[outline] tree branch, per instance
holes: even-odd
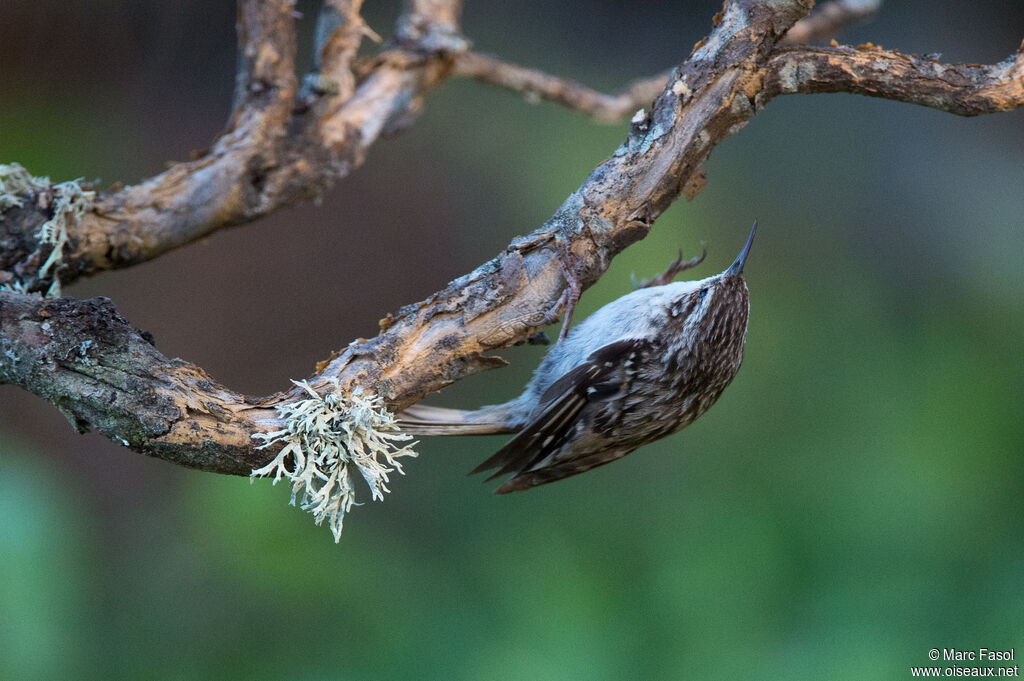
[[[709,40],[678,71],[678,84],[660,97],[649,119],[635,123],[625,144],[587,179],[554,216],[532,235],[513,242],[502,254],[423,302],[408,306],[386,321],[379,337],[350,346],[309,382],[325,391],[335,378],[344,392],[359,386],[373,390],[399,408],[474,371],[504,363],[483,353],[524,339],[557,301],[565,284],[555,240],[564,240],[579,265],[579,277],[585,287],[598,279],[617,252],[646,235],[654,219],[669,206],[718,140],[740,127],[754,110],[733,103],[742,74],[763,65],[773,44],[806,9],[798,1],[765,6],[753,0],[735,2]],[[44,395],[72,415],[78,427],[90,426],[127,441],[133,449],[212,470],[239,472],[239,461],[264,463],[274,453],[241,448],[239,432],[264,433],[273,419],[265,408],[301,397],[297,390],[252,402],[213,383],[195,367],[174,364],[154,351],[130,352],[141,346],[119,318],[107,324],[74,325],[81,311],[73,301],[63,307],[47,307],[50,324],[68,328],[56,349],[36,352],[38,331],[9,333],[4,323],[12,357],[0,358],[2,378]],[[157,423],[159,427],[133,428],[119,418],[107,423],[96,401],[80,407],[76,401],[87,388],[63,379],[48,387],[46,373],[18,371],[22,358],[33,356],[53,366],[52,356],[68,362],[71,350],[110,326],[120,329],[99,350],[130,355],[137,363],[91,357],[103,366],[130,366],[125,372],[144,379],[139,383],[124,383],[124,404],[136,404],[136,411],[125,418]],[[389,110],[376,99],[360,96],[377,81],[408,78],[408,70],[378,70],[359,86],[351,101],[365,106],[365,125],[383,125],[369,113]],[[39,305],[5,293],[18,325],[38,314]],[[190,432],[201,432],[201,454],[190,459],[179,449],[167,449],[167,437],[182,445]],[[95,304],[102,320],[115,318],[107,304]],[[261,407],[259,422],[248,416],[252,408]],[[146,405],[153,405],[157,412],[146,416]],[[77,363],[67,370],[81,374]]]
[[[777,48],[778,42],[808,8],[798,0],[739,0],[728,4],[716,28],[675,71],[647,117],[635,117],[625,142],[574,191],[550,219],[528,236],[515,239],[501,254],[422,302],[408,305],[383,321],[377,338],[356,341],[323,365],[309,382],[317,391],[362,389],[375,392],[398,409],[471,373],[504,363],[486,353],[527,338],[540,320],[558,311],[566,284],[561,253],[567,250],[583,287],[596,282],[616,254],[648,233],[654,221],[680,194],[699,186],[700,168],[716,144],[741,129],[753,114],[780,93],[847,91],[918,103],[966,115],[1012,109],[1024,103],[1024,55],[993,66],[947,65],[876,49],[828,48]],[[303,398],[297,389],[254,400],[217,385],[198,367],[163,357],[103,299],[45,301],[29,296],[2,292],[0,304],[0,382],[18,384],[54,403],[79,429],[94,428],[138,451],[185,465],[227,473],[246,473],[273,458],[273,450],[256,450],[250,437],[281,426],[273,408]],[[316,113],[332,106],[313,100],[310,114],[318,121],[317,140],[363,140],[376,137],[395,111],[410,112],[409,93],[422,93],[443,77],[448,57],[396,45],[354,88],[351,99],[331,117]],[[448,20],[424,24],[421,13],[436,6],[425,0],[404,21],[400,39],[459,47]],[[274,72],[256,51],[249,73]],[[267,108],[277,103],[263,91],[251,97]],[[244,92],[258,81],[247,75]],[[184,212],[178,220],[198,220]]]
[[[549,101],[583,113],[601,122],[612,123],[636,112],[638,108],[648,106],[663,90],[672,70],[634,81],[617,94],[611,95],[599,92],[579,82],[508,62],[495,56],[476,52],[464,52],[454,56],[452,75],[471,78],[524,95],[528,98]],[[816,7],[812,13],[796,22],[781,40],[780,44],[795,45],[833,36],[847,24],[867,17],[876,12],[882,0],[832,0]]]
[[[440,83],[448,68],[436,35],[448,35],[448,48],[456,44],[459,0],[437,0],[412,3],[399,20],[399,27],[418,26],[423,43],[410,39],[385,51],[370,74],[357,85],[350,66],[366,27],[358,12],[362,0],[332,0],[325,5],[318,23],[317,65],[319,69],[299,94],[294,72],[295,40],[291,0],[241,0],[239,7],[239,63],[232,116],[228,128],[205,155],[194,161],[175,164],[166,171],[139,184],[111,192],[98,193],[91,211],[68,227],[69,245],[65,252],[59,276],[64,283],[105,270],[130,266],[153,258],[224,227],[251,222],[275,210],[320,196],[332,183],[362,164],[367,149],[386,130],[397,129],[418,109],[424,94]],[[17,219],[0,221],[0,243],[17,236],[23,260],[12,260],[12,254],[0,254],[0,270],[15,276],[30,290],[47,290],[23,243],[48,218],[43,208],[18,212]],[[416,59],[406,58],[416,48]]]
[[[246,474],[266,461],[266,455],[253,449],[251,434],[275,428],[274,410],[253,410],[242,396],[215,383],[200,368],[179,360],[166,358],[119,314],[108,299],[77,300],[69,298],[51,299],[0,291],[0,382],[19,385],[55,405],[80,433],[93,429],[135,451],[186,466],[225,473]]]
[[[838,92],[846,92],[917,104],[964,116],[970,116],[1012,110],[1024,105],[1024,42],[1016,55],[998,64],[988,66],[972,64],[942,64],[934,60],[875,47],[805,47],[780,49],[767,65],[764,81],[760,83],[759,104],[778,94]]]

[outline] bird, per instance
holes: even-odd
[[[512,439],[470,473],[495,471],[487,480],[510,475],[495,491],[499,494],[521,491],[576,475],[621,458],[692,423],[716,402],[741,367],[748,322],[750,296],[742,273],[758,226],[756,220],[742,249],[732,264],[720,274],[694,281],[671,281],[679,271],[697,265],[704,256],[683,263],[681,256],[663,274],[602,307],[574,327],[564,339],[551,346],[521,394],[506,403],[465,410],[413,405],[398,415],[401,429],[414,435],[466,435],[517,433]]]

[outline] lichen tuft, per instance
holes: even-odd
[[[37,280],[53,279],[45,295],[51,298],[61,296],[60,280],[58,274],[64,255],[64,248],[68,242],[68,225],[76,222],[93,207],[96,192],[82,189],[81,178],[52,185],[49,177],[32,175],[18,163],[0,164],[0,220],[5,211],[12,207],[21,207],[27,199],[33,199],[52,209],[51,217],[40,226],[38,237],[40,246],[50,245],[49,255],[37,271]],[[0,290],[7,290],[24,291],[24,285],[19,289],[17,283],[1,285]]]
[[[280,443],[284,446],[267,466],[252,471],[251,478],[272,477],[274,485],[284,477],[290,482],[292,490],[291,505],[301,498],[301,508],[311,513],[318,526],[327,518],[336,543],[340,540],[344,516],[356,504],[353,478],[357,473],[369,486],[372,500],[383,500],[391,472],[404,473],[399,458],[406,456],[415,457],[414,442],[399,448],[394,443],[411,440],[411,436],[400,432],[394,417],[385,407],[379,395],[363,393],[361,387],[346,395],[333,380],[334,389],[321,397],[306,381],[292,381],[309,394],[309,398],[278,406],[276,410],[285,423],[285,429],[251,436],[262,441],[261,449]]]

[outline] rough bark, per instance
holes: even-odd
[[[58,408],[79,432],[94,430],[134,450],[186,466],[229,473],[248,474],[265,456],[256,456],[249,437],[261,427],[260,412],[250,410],[242,396],[215,383],[200,368],[177,359],[167,359],[120,315],[108,298],[78,300],[71,298],[48,299],[0,291],[0,355],[0,382],[25,386]]]

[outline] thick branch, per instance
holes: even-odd
[[[287,111],[287,95],[294,87],[294,71],[295,39],[292,13],[293,3],[288,0],[279,0],[268,2],[239,2],[237,28],[239,43],[235,96],[233,128],[238,122],[238,118],[247,110],[253,110],[253,115],[266,108],[265,104],[274,104]],[[267,98],[265,102],[260,101],[269,90],[285,95],[283,103],[281,98]]]
[[[81,433],[93,429],[134,450],[186,466],[226,473],[247,474],[267,457],[253,449],[250,434],[274,427],[274,411],[250,409],[241,396],[215,383],[201,369],[180,360],[167,359],[121,317],[108,299],[77,300],[66,298],[52,300],[0,291],[0,383],[17,384],[54,404]]]
[[[941,64],[934,60],[878,48],[823,47],[817,48],[806,47],[782,49],[768,62],[763,82],[757,83],[759,105],[778,94],[836,92],[847,92],[917,104],[964,116],[969,116],[1012,110],[1024,105],[1024,42],[1014,57],[992,66],[969,64]]]
[[[140,184],[98,197],[95,212],[73,226],[69,234],[73,246],[64,261],[70,266],[63,279],[143,261],[198,238],[223,225],[251,219],[265,212],[267,170],[280,156],[282,139],[291,116],[296,89],[294,69],[295,45],[294,22],[290,0],[249,0],[239,3],[239,68],[235,97],[236,107],[227,130],[204,157],[192,162],[176,164],[167,171]]]
[[[65,254],[60,278],[66,283],[84,275],[143,262],[227,226],[250,222],[277,209],[320,196],[332,183],[362,163],[367,148],[386,130],[396,129],[417,110],[424,94],[438,84],[447,71],[446,58],[417,43],[416,59],[388,57],[408,55],[408,46],[396,46],[385,52],[371,73],[357,86],[350,66],[360,39],[368,31],[358,12],[361,0],[331,0],[320,15],[317,63],[320,69],[299,94],[294,73],[295,41],[291,0],[241,0],[239,12],[240,51],[234,110],[228,129],[202,158],[178,165],[135,186],[97,195],[94,210],[68,228],[70,245]],[[417,25],[428,44],[438,43],[437,35],[448,35],[448,47],[455,43],[458,0],[436,0],[414,4],[399,21],[400,26]],[[24,211],[18,224],[0,222],[0,230],[31,234],[47,217],[42,211]],[[8,268],[27,284],[35,272],[30,262],[20,262]]]

